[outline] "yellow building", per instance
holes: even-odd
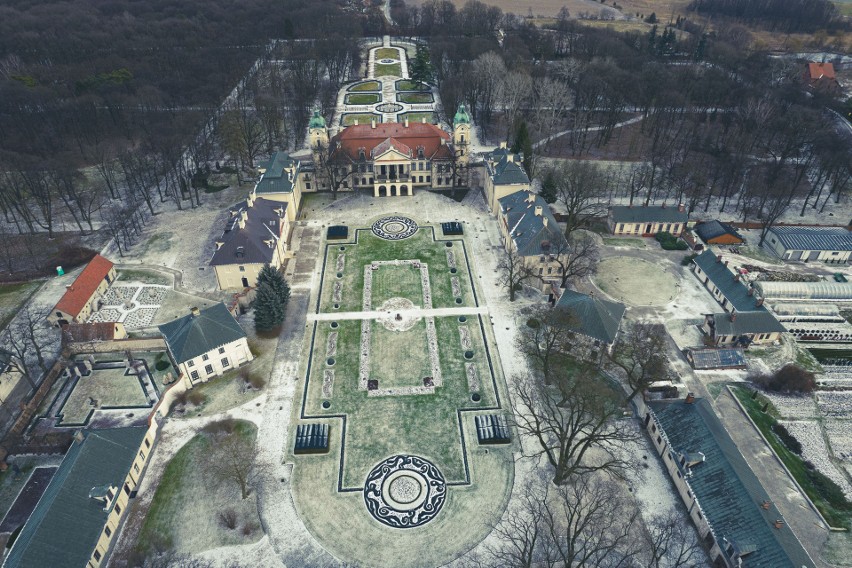
[[[287,246],[291,230],[291,222],[287,213],[292,204],[288,202],[275,201],[262,197],[255,198],[253,192],[246,200],[229,209],[230,215],[223,233],[216,241],[216,249],[210,262],[216,274],[219,288],[225,290],[238,288],[242,289],[256,286],[258,274],[266,263],[276,268],[281,268],[287,257]]]
[[[490,211],[496,215],[500,212],[500,199],[516,193],[530,191],[530,181],[520,162],[520,157],[516,154],[511,153],[507,148],[506,143],[501,143],[500,147],[485,155],[485,167],[484,190],[486,202]]]

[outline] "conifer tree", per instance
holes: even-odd
[[[256,295],[254,302],[255,318],[255,326],[257,331],[269,331],[281,325],[285,318],[287,305],[290,295],[290,288],[282,273],[267,263],[261,270],[258,276]]]

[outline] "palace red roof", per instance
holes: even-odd
[[[58,302],[55,309],[76,317],[82,310],[114,265],[111,261],[97,254],[88,264]]]
[[[435,125],[424,123],[411,123],[407,126],[402,123],[381,123],[374,126],[370,124],[356,125],[345,128],[334,137],[331,142],[331,147],[340,149],[352,160],[359,160],[359,151],[363,149],[367,159],[375,158],[374,149],[378,150],[376,155],[391,147],[413,158],[417,157],[418,149],[422,147],[424,157],[429,159],[450,157],[450,152],[445,143],[450,140],[450,135]]]
[[[811,80],[818,80],[823,78],[830,79],[836,79],[835,71],[832,63],[821,63],[809,62],[808,67]]]

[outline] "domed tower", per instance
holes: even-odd
[[[315,149],[321,145],[327,149],[329,142],[328,131],[325,120],[320,113],[319,109],[315,109],[313,114],[309,122],[309,138],[311,149]]]
[[[467,158],[471,135],[471,119],[463,102],[459,106],[453,120],[453,142],[455,147],[459,153],[459,157],[463,157]]]

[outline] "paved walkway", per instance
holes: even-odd
[[[371,311],[351,312],[308,314],[307,321],[326,321],[379,319],[393,313],[397,313],[403,316],[424,317],[437,317],[471,315],[486,315],[489,313],[488,308],[484,306],[478,307],[441,308],[425,309],[418,309],[387,311]]]

